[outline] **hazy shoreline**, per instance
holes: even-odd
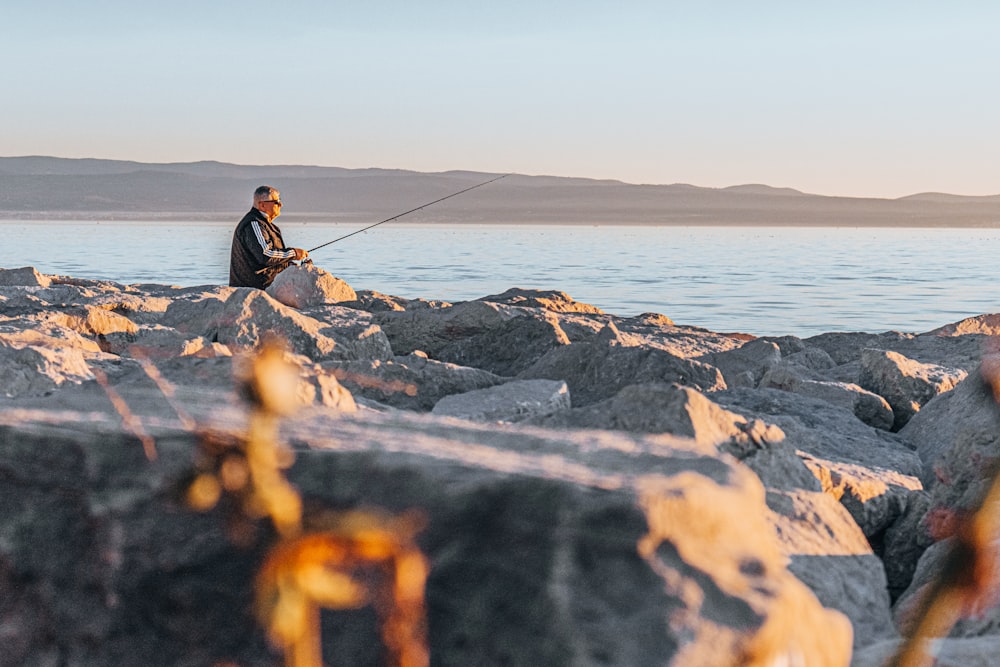
[[[705,219],[701,216],[683,217],[667,217],[656,220],[594,220],[541,218],[524,220],[487,219],[467,220],[431,218],[426,217],[393,221],[394,224],[451,225],[551,226],[577,227],[581,226],[706,227],[862,228],[927,229],[1000,229],[1000,221],[977,221],[959,220],[948,222],[929,220],[797,221],[778,219],[731,220]],[[152,211],[148,212],[0,211],[0,222],[144,222],[178,222],[235,223],[246,211],[229,214],[210,212],[165,213]],[[282,216],[281,224],[369,224],[379,221],[368,216],[343,213],[319,214],[315,213],[301,214],[290,213]]]

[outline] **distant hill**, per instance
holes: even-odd
[[[209,161],[160,164],[94,159],[35,157],[0,157],[0,219],[76,218],[233,220],[249,208],[254,187],[265,183],[278,187],[287,203],[284,219],[375,222],[489,179],[493,174],[464,171],[428,173],[388,169],[356,169],[295,165],[246,166]],[[437,204],[404,219],[413,221],[461,223],[706,224],[753,225],[922,226],[1000,226],[1000,196],[974,197],[929,193],[896,199],[830,197],[756,184],[738,185],[726,188],[705,188],[686,184],[640,185],[606,180],[513,174],[498,182]]]

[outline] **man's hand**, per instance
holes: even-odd
[[[295,260],[302,260],[308,257],[308,251],[300,248],[294,248],[295,252]]]

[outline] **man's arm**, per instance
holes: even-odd
[[[264,232],[261,227],[258,220],[254,219],[250,224],[249,228],[253,236],[254,243],[249,244],[261,266],[274,267],[286,264],[291,261],[304,258],[308,255],[307,251],[297,248],[277,248]]]

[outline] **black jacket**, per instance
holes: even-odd
[[[256,208],[252,208],[237,225],[234,232],[231,250],[229,285],[265,289],[274,280],[275,276],[287,267],[295,257],[295,249],[286,249],[279,228],[273,222],[269,222],[264,214]]]

